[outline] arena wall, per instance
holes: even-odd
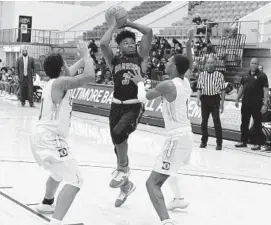
[[[12,2],[3,2],[2,7],[1,29],[9,29],[18,28],[19,18],[20,15],[28,16],[32,16],[32,29],[53,30],[62,30],[66,29],[72,25],[70,24],[74,24],[74,21],[80,21],[88,17],[93,7],[88,6],[72,5],[52,3],[43,2],[25,1],[16,1]]]
[[[241,22],[244,21],[259,21],[259,23],[253,22],[247,22],[241,23],[240,31],[240,33],[243,33],[247,35],[247,44],[249,44],[253,42],[255,42],[255,37],[257,41],[264,42],[268,41],[268,37],[269,39],[271,37],[270,32],[270,25],[267,24],[271,14],[271,3],[270,3],[266,5],[265,6],[258,9],[240,19]]]
[[[94,28],[95,26],[100,25],[104,22],[105,22],[105,13],[107,9],[114,5],[119,5],[123,7],[128,11],[134,7],[139,5],[144,1],[122,1],[124,2],[118,1],[107,1],[105,2],[100,4],[93,9],[94,10],[93,15],[89,16],[89,19],[84,19],[83,21],[79,21],[76,23],[71,27],[67,30],[72,31],[81,31],[90,30]]]
[[[150,26],[151,27],[160,27],[160,28],[164,27],[171,26],[172,23],[176,21],[181,21],[184,17],[188,15],[188,2],[186,1],[174,1],[169,4],[145,16],[136,21],[138,23]]]

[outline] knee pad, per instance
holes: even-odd
[[[120,144],[127,140],[128,136],[128,134],[122,131],[116,130],[118,129],[113,129],[112,133],[111,136],[112,134],[112,139],[115,144]]]
[[[80,173],[76,173],[73,177],[73,179],[67,180],[66,183],[72,186],[76,187],[80,189],[82,186],[84,179]]]

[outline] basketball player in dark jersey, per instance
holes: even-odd
[[[109,45],[117,26],[115,18],[114,22],[101,39],[100,44],[100,48],[108,66],[112,72],[114,84],[114,93],[109,117],[110,129],[112,140],[115,147],[115,152],[117,156],[117,168],[110,183],[110,187],[115,188],[120,188],[120,194],[116,200],[115,205],[116,207],[120,207],[126,200],[129,194],[135,190],[135,186],[132,182],[128,180],[129,174],[128,144],[127,141],[129,136],[136,128],[140,118],[144,110],[144,106],[137,98],[138,87],[129,79],[134,70],[145,73],[147,68],[149,53],[153,36],[152,29],[145,26],[128,21],[125,25],[125,27],[129,27],[137,30],[143,34],[140,48],[137,53],[136,46],[136,40],[135,33],[127,30],[123,30],[116,36],[115,40],[121,51],[121,56],[114,56],[113,52]]]

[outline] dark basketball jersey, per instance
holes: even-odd
[[[141,69],[142,58],[137,54],[136,54],[132,56],[123,56],[115,57],[112,61],[113,70],[112,70],[114,85],[114,98],[118,99],[122,101],[128,100],[131,99],[137,99],[138,88],[136,84],[133,82],[127,79],[131,76],[126,72],[130,71],[133,75],[133,70],[141,71],[140,72],[141,75],[142,73],[142,67]]]

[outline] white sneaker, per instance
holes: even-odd
[[[115,207],[119,207],[125,202],[127,198],[136,188],[136,187],[130,180],[129,183],[130,185],[128,190],[126,191],[128,192],[125,192],[121,190],[121,191],[118,197],[115,202]]]
[[[52,205],[44,204],[40,203],[36,208],[37,211],[42,214],[51,214],[53,213],[55,209],[55,205],[53,203]]]
[[[176,225],[178,224],[174,222],[170,219],[162,221],[162,225]]]
[[[115,170],[113,173],[113,178],[110,183],[109,186],[112,188],[118,188],[123,185],[125,181],[126,181],[130,174],[130,173],[128,168],[127,172],[123,172],[118,170]]]
[[[189,203],[190,202],[185,201],[184,199],[180,199],[174,198],[167,206],[167,210],[171,211],[175,209],[184,209],[188,207]]]
[[[13,100],[17,101],[18,99],[16,95],[14,95],[12,96],[12,100]]]

